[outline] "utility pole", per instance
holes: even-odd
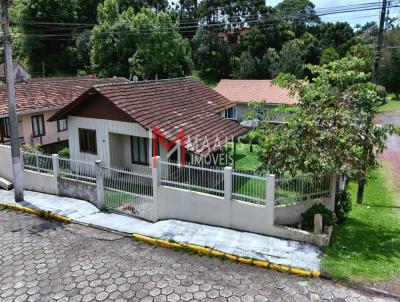
[[[376,51],[374,59],[372,74],[372,82],[376,84],[377,82],[379,65],[382,54],[384,38],[385,25],[387,8],[387,0],[382,0],[382,6],[380,15],[379,28],[376,47]],[[357,200],[356,198],[357,203],[362,204],[364,195],[364,191],[366,182],[366,169],[362,169],[365,171],[362,171],[364,174],[359,181],[358,185],[357,196]],[[370,150],[365,150],[367,160],[368,158],[368,154]]]
[[[376,49],[376,53],[374,58],[374,62],[372,76],[372,81],[373,83],[377,83],[378,71],[380,60],[382,55],[384,36],[385,25],[387,8],[387,0],[383,0],[382,2],[382,6],[380,16],[379,29],[378,33]]]
[[[16,203],[24,200],[23,191],[22,169],[19,145],[18,127],[17,120],[15,100],[14,82],[14,78],[11,43],[11,36],[9,31],[8,10],[8,0],[1,0],[1,11],[4,49],[6,72],[7,93],[8,103],[8,109],[11,143],[11,153],[12,157],[14,193]]]

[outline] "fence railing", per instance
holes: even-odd
[[[291,204],[312,199],[325,197],[329,197],[330,193],[331,185],[331,177],[328,173],[324,175],[303,175],[292,177],[281,178],[277,178],[275,182],[275,205],[287,204]]]
[[[147,174],[140,173],[122,168],[103,168],[104,186],[104,204],[106,208],[117,211],[137,215],[145,219],[152,221],[156,220],[155,213],[155,204],[153,198],[153,189],[152,176]]]
[[[23,164],[24,169],[37,172],[44,173],[52,174],[53,172],[53,162],[52,155],[22,151],[21,154],[22,154]]]
[[[159,163],[160,169],[160,181],[162,185],[205,193],[218,196],[224,196],[224,169],[215,167],[211,168],[201,167],[197,166],[185,165],[184,166],[176,163],[160,161]]]
[[[235,172],[232,172],[232,197],[235,199],[252,203],[263,205],[265,205],[266,200],[267,182],[267,178],[255,175]]]
[[[59,176],[70,179],[78,180],[92,183],[96,183],[96,170],[95,163],[93,162],[82,161],[68,158],[58,157],[59,171]]]
[[[159,181],[161,185],[214,195],[222,197],[226,194],[225,189],[231,190],[228,194],[234,199],[255,204],[265,205],[267,197],[267,177],[258,175],[254,173],[233,171],[226,177],[226,169],[219,167],[212,167],[195,166],[188,164],[183,166],[178,163],[159,161]],[[146,169],[146,173],[119,168],[103,168],[106,207],[116,209],[127,208],[136,211],[139,207],[141,212],[152,213],[146,209],[154,206],[144,201],[153,197],[153,189],[152,177],[149,173],[150,170]],[[52,174],[57,173],[60,177],[92,183],[97,183],[97,172],[95,162],[84,161],[37,153],[22,151],[24,169],[37,172]],[[331,175],[325,174],[323,175],[301,175],[293,177],[284,177],[275,179],[275,205],[293,204],[318,198],[329,197],[331,192]],[[231,182],[227,185],[225,181]]]

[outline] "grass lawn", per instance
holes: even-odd
[[[384,166],[370,173],[374,178],[368,181],[363,205],[359,205],[355,202],[357,187],[354,183],[349,186],[354,207],[344,225],[335,226],[330,245],[324,249],[325,255],[322,264],[322,269],[336,278],[352,281],[365,282],[386,281],[400,276],[400,194],[393,181],[392,172],[389,166]]]
[[[396,98],[392,93],[388,98],[388,103],[381,107],[379,111],[380,112],[387,112],[396,113],[400,114],[400,99]]]
[[[257,169],[258,165],[257,152],[258,145],[253,145],[253,150],[254,151],[250,152],[250,145],[248,144],[236,144],[236,158],[235,169],[240,170],[249,170],[253,171]],[[228,143],[225,152],[228,156],[230,153],[233,157],[233,143]]]

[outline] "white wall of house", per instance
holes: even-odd
[[[102,160],[104,167],[116,166],[138,170],[148,170],[147,166],[132,164],[131,153],[131,145],[130,136],[144,137],[149,138],[149,131],[136,123],[123,122],[108,120],[70,116],[68,117],[69,133],[69,145],[71,158],[90,161]],[[94,130],[96,131],[97,151],[97,155],[83,153],[80,151],[79,138],[79,128]],[[166,151],[160,147],[161,158],[166,158]],[[150,147],[148,152],[151,152]],[[148,158],[151,158],[150,153]]]
[[[247,119],[246,115],[250,112],[251,112],[251,108],[249,107],[249,103],[237,103],[235,107],[236,108],[237,116],[237,121],[240,122]],[[271,121],[278,122],[283,122],[286,114],[280,113],[282,114],[277,114],[273,120]],[[273,110],[277,108],[277,105],[266,105],[265,108],[267,112]],[[222,112],[221,116],[226,117],[224,112]]]

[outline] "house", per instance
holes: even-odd
[[[31,76],[27,70],[21,65],[17,62],[13,62],[13,67],[14,81],[17,82],[18,82],[24,79],[28,79],[32,77]],[[5,65],[4,63],[0,65],[0,81],[6,82],[6,76]]]
[[[68,140],[68,125],[66,120],[61,120],[53,123],[46,121],[61,108],[72,101],[89,88],[96,84],[115,82],[119,82],[127,79],[95,79],[83,77],[62,77],[58,78],[42,78],[28,79],[15,84],[16,105],[19,135],[21,144],[34,144],[47,145]],[[8,144],[10,141],[10,131],[9,127],[7,91],[6,86],[0,87],[0,144]]]
[[[236,104],[236,106],[230,109],[225,112],[225,117],[229,119],[235,120],[246,123],[246,114],[250,111],[249,104],[252,102],[262,102],[266,105],[264,110],[269,111],[274,109],[279,105],[295,105],[298,101],[296,98],[289,96],[289,90],[285,88],[282,88],[272,84],[271,80],[238,80],[222,79],[214,89],[216,91]],[[273,122],[282,122],[284,118],[284,115],[278,115],[273,118]]]
[[[236,45],[234,44],[239,44],[241,40],[250,30],[248,27],[241,27],[240,29],[236,28],[232,28],[226,29],[223,31],[217,33],[218,38],[222,39],[231,44]]]
[[[93,161],[100,158],[106,167],[114,166],[135,169],[145,166],[149,166],[151,157],[157,154],[166,159],[168,150],[162,146],[158,140],[161,135],[157,134],[156,138],[158,142],[157,151],[152,152],[154,134],[150,131],[157,127],[168,142],[172,142],[183,130],[185,138],[182,143],[188,154],[203,157],[212,154],[221,150],[225,142],[230,141],[248,130],[235,122],[224,118],[221,113],[236,105],[193,77],[185,77],[176,79],[96,85],[89,89],[74,101],[50,118],[50,122],[68,119],[69,133],[70,158]]]

